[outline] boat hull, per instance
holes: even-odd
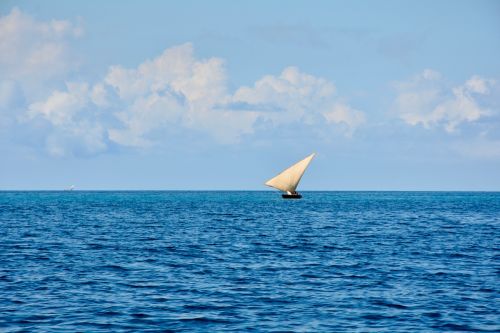
[[[302,195],[301,195],[297,193],[298,194],[282,194],[282,198],[285,199],[301,199],[302,197]]]

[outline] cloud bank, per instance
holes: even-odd
[[[367,122],[367,115],[346,102],[332,81],[309,74],[294,66],[285,67],[280,72],[264,75],[248,85],[232,88],[224,59],[213,57],[203,59],[196,56],[193,45],[189,43],[166,48],[162,53],[129,68],[119,65],[111,65],[101,76],[89,81],[73,81],[80,62],[72,51],[72,45],[85,34],[81,23],[64,20],[39,21],[15,8],[9,14],[0,18],[0,139],[16,140],[54,156],[80,155],[87,156],[103,153],[113,149],[145,149],[162,146],[174,142],[181,144],[186,140],[195,140],[222,145],[228,145],[269,139],[270,132],[274,138],[301,133],[311,139],[331,142],[330,138],[351,137]],[[468,132],[464,137],[475,138],[476,145],[489,147],[478,151],[469,144],[463,152],[482,151],[481,155],[498,156],[498,112],[485,106],[485,98],[498,93],[498,88],[493,80],[474,75],[461,84],[452,85],[437,71],[425,70],[412,78],[395,84],[397,92],[393,107],[397,117],[407,126],[443,130],[444,135]],[[482,123],[489,120],[488,127]]]
[[[184,133],[197,133],[220,144],[234,144],[257,135],[255,123],[265,123],[267,127],[333,125],[331,130],[349,136],[366,120],[363,113],[340,101],[333,82],[303,72],[295,67],[287,67],[279,75],[266,75],[250,86],[243,86],[229,92],[225,61],[219,58],[197,59],[193,45],[189,43],[168,48],[155,58],[146,60],[133,69],[113,64],[101,79],[94,82],[71,82],[64,76],[78,64],[70,56],[70,42],[84,33],[80,25],[67,21],[39,22],[15,8],[6,16],[0,19],[0,68],[5,78],[0,86],[0,108],[14,114],[1,118],[10,126],[15,123],[39,132],[46,151],[55,156],[78,154],[90,155],[103,152],[113,146],[139,148],[155,147],[175,135],[176,141]],[[51,79],[57,89],[43,89]],[[22,96],[22,103],[16,103],[17,95]]]
[[[104,151],[108,143],[131,147],[149,147],[160,143],[169,133],[182,129],[204,133],[220,144],[238,143],[243,135],[253,134],[256,120],[265,121],[274,126],[323,123],[344,124],[346,135],[351,135],[356,128],[364,122],[363,113],[337,101],[334,85],[327,80],[303,73],[295,67],[288,67],[278,76],[268,75],[257,81],[253,87],[240,87],[232,94],[228,92],[224,61],[218,58],[196,59],[190,43],[166,49],[160,56],[144,62],[135,68],[130,69],[119,66],[111,66],[106,76],[100,81],[92,85],[88,83],[68,83],[66,89],[53,91],[46,99],[32,103],[28,107],[28,121],[38,117],[50,122],[54,130],[79,139],[89,153]],[[64,149],[50,147],[50,153],[63,154]]]

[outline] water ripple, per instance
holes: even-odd
[[[500,332],[499,278],[500,274],[500,193],[388,192],[305,192],[302,201],[285,201],[275,192],[0,192],[0,332],[142,331],[155,332],[268,331],[277,332],[302,331],[325,332],[379,331],[394,332],[438,332],[447,331]]]

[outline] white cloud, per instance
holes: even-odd
[[[363,113],[339,102],[335,94],[335,87],[330,81],[300,72],[296,67],[288,67],[278,76],[268,75],[257,81],[253,87],[240,87],[233,95],[228,92],[224,61],[218,58],[195,59],[192,44],[184,44],[166,50],[159,56],[130,69],[119,66],[111,66],[107,75],[90,89],[88,84],[68,85],[67,92],[56,91],[43,102],[33,103],[29,109],[31,115],[35,114],[45,117],[55,126],[63,124],[74,123],[79,110],[85,110],[89,103],[111,115],[115,121],[103,124],[109,140],[120,145],[132,147],[145,147],[152,146],[171,132],[177,132],[181,129],[206,133],[220,143],[229,144],[238,142],[243,135],[254,134],[254,123],[259,119],[269,121],[274,127],[290,124],[344,124],[346,135],[351,135],[355,128],[364,122]],[[247,109],[240,109],[237,105],[246,105]],[[102,141],[95,141],[100,145]]]
[[[194,58],[192,45],[188,43],[167,49],[159,56],[152,60],[148,60],[141,64],[135,69],[126,69],[121,66],[112,66],[104,80],[105,83],[114,88],[122,99],[129,100],[152,93],[156,93],[169,90],[183,96],[191,102],[201,101],[212,103],[220,98],[225,92],[225,83],[226,79],[222,60],[217,58],[199,61]]]
[[[304,73],[294,67],[285,68],[280,75],[266,75],[249,87],[240,87],[229,93],[224,60],[217,58],[199,59],[194,56],[193,46],[189,43],[169,48],[155,58],[146,60],[134,68],[112,65],[102,79],[95,82],[68,82],[69,73],[78,67],[71,50],[71,42],[83,35],[81,24],[65,20],[40,21],[14,7],[10,13],[0,18],[0,75],[2,79],[0,86],[0,121],[10,127],[17,122],[25,128],[32,126],[34,131],[43,128],[46,148],[52,155],[62,155],[82,152],[88,154],[104,151],[112,144],[133,147],[148,147],[169,139],[170,133],[191,132],[202,133],[220,143],[231,144],[239,142],[243,136],[256,135],[255,124],[260,121],[275,127],[320,125],[325,126],[342,124],[346,129],[339,129],[349,136],[364,120],[363,114],[338,101],[333,82]],[[331,126],[335,132],[339,126]]]
[[[14,7],[10,13],[0,17],[0,129],[8,136],[17,136],[16,127],[18,120],[31,102],[45,98],[67,75],[77,67],[76,59],[71,51],[71,42],[84,34],[80,24],[62,20],[40,21]],[[50,102],[56,103],[59,96],[54,96]],[[59,116],[64,116],[59,110]],[[50,117],[56,117],[53,113]]]
[[[476,75],[472,77],[463,84],[452,88],[448,87],[439,73],[431,70],[425,70],[424,72],[410,80],[405,82],[400,82],[396,86],[399,92],[395,104],[395,108],[400,118],[407,123],[411,125],[421,125],[426,128],[437,127],[442,127],[448,132],[454,132],[462,123],[473,122],[488,114],[488,110],[480,106],[478,95],[484,95],[489,93],[489,88],[495,81],[482,78]]]
[[[339,124],[343,124],[348,127],[346,133],[350,136],[356,128],[365,122],[365,117],[363,112],[356,110],[352,108],[347,105],[341,104],[335,104],[330,111],[324,113],[325,117],[329,123]]]
[[[307,124],[314,124],[321,120],[325,123],[344,124],[348,130],[346,134],[351,135],[355,129],[366,120],[363,113],[339,102],[335,93],[336,89],[333,83],[325,79],[316,77],[299,71],[297,67],[288,67],[278,76],[269,75],[256,82],[254,87],[240,87],[231,98],[232,103],[245,105],[245,108],[256,110],[260,118],[271,121],[275,125],[279,125],[297,122]]]
[[[93,86],[90,97],[93,103],[99,107],[105,108],[106,107],[110,105],[110,101],[108,99],[108,93],[104,84],[100,83]]]
[[[111,66],[102,80],[95,83],[66,83],[66,90],[55,89],[43,99],[29,102],[26,115],[21,119],[26,123],[42,119],[50,124],[52,128],[47,134],[46,147],[52,155],[62,155],[71,153],[71,145],[77,146],[77,151],[87,154],[106,150],[110,143],[130,147],[149,147],[168,139],[171,133],[177,134],[181,131],[204,133],[219,143],[230,144],[239,142],[244,135],[256,135],[254,126],[259,119],[273,126],[306,126],[315,125],[328,126],[342,124],[342,128],[332,126],[332,130],[351,136],[356,127],[364,122],[364,114],[338,101],[334,84],[327,80],[304,73],[294,67],[285,68],[279,76],[266,75],[250,87],[239,87],[233,94],[228,91],[227,77],[223,60],[218,58],[198,59],[194,56],[192,45],[188,43],[167,49],[158,57],[145,61],[134,68],[125,68],[121,66]],[[68,22],[51,28],[53,33],[65,34],[71,26]],[[246,105],[247,109],[241,109],[238,105]],[[13,11],[14,16],[21,14]]]
[[[484,94],[488,94],[490,90],[489,88],[493,83],[494,85],[494,80],[487,80],[480,77],[476,75],[472,76],[467,82],[466,80],[465,86],[468,90],[475,93]]]
[[[40,115],[56,126],[66,124],[72,121],[76,113],[83,109],[88,103],[88,85],[85,83],[78,84],[72,83],[67,83],[67,91],[54,91],[44,102],[36,102],[30,105],[28,111],[28,117],[33,118]]]
[[[66,91],[55,90],[45,101],[36,102],[29,105],[26,117],[20,119],[21,122],[28,123],[41,118],[52,125],[52,130],[49,131],[46,136],[45,146],[50,154],[56,156],[61,156],[75,153],[84,154],[93,154],[104,151],[107,147],[105,130],[104,125],[99,117],[94,113],[90,111],[98,106],[92,102],[93,91],[89,90],[88,84],[84,83],[67,83]]]
[[[227,143],[237,142],[241,134],[251,132],[251,126],[255,118],[251,112],[233,113],[215,108],[216,105],[228,98],[224,62],[218,58],[214,58],[198,60],[194,58],[192,45],[188,43],[167,49],[159,56],[152,60],[148,60],[141,64],[135,69],[126,69],[120,66],[112,66],[104,81],[119,97],[125,107],[114,114],[121,122],[122,127],[109,129],[110,139],[119,144],[127,146],[149,146],[154,143],[146,137],[150,134],[161,129],[167,131],[172,130],[172,126],[180,127],[207,132],[220,142]]]
[[[45,147],[49,154],[60,157],[70,155],[94,155],[105,151],[108,147],[105,130],[100,123],[86,120],[81,120],[81,121],[57,127],[46,135]]]
[[[160,95],[157,93],[152,93],[148,95],[136,98],[132,104],[124,111],[119,112],[115,114],[125,127],[122,129],[113,128],[109,129],[109,136],[111,140],[119,144],[127,146],[147,146],[152,145],[150,141],[143,137],[150,132],[159,128],[166,127],[170,124],[178,124],[182,115],[184,106],[177,101],[175,97],[167,93]]]
[[[15,7],[9,14],[0,18],[0,75],[7,78],[23,81],[45,80],[64,73],[70,69],[74,64],[71,60],[71,54],[68,43],[69,41],[79,37],[83,34],[83,30],[79,24],[74,24],[68,21],[60,20],[54,20],[47,22],[39,22]]]
[[[242,87],[237,90],[232,98],[232,102],[242,102],[251,105],[271,105],[277,108],[297,111],[298,115],[305,113],[307,108],[313,107],[325,99],[332,97],[335,92],[335,86],[330,82],[324,79],[315,77],[301,72],[295,67],[289,67],[284,69],[279,76],[268,75],[257,81],[253,87]]]

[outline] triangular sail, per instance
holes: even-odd
[[[283,171],[275,177],[267,181],[265,185],[281,190],[281,191],[293,193],[296,189],[299,182],[306,169],[315,155],[315,152],[304,159],[298,162],[287,169]]]

